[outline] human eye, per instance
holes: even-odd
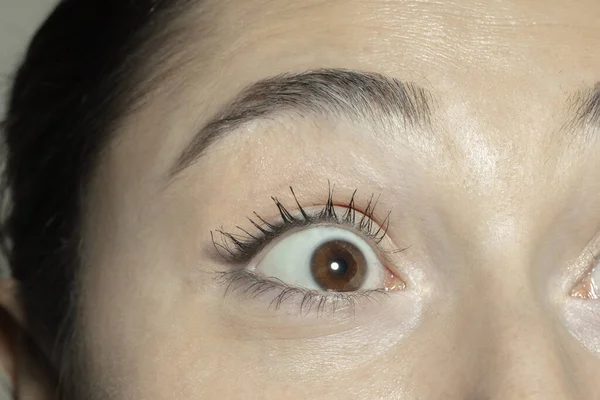
[[[220,273],[220,281],[226,284],[226,293],[237,291],[258,298],[267,299],[269,306],[277,309],[286,303],[298,304],[301,313],[320,312],[354,307],[358,301],[405,288],[406,284],[390,267],[389,255],[402,250],[392,247],[387,237],[390,213],[378,224],[375,219],[377,202],[372,195],[360,212],[356,199],[356,190],[344,205],[337,205],[331,188],[325,206],[303,207],[290,187],[295,203],[294,209],[289,210],[276,198],[272,198],[279,215],[276,222],[266,220],[256,214],[249,221],[252,231],[238,226],[236,234],[220,230],[213,233],[213,242],[220,255],[231,265],[231,269]]]

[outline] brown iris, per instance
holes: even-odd
[[[357,247],[350,243],[342,240],[334,240],[325,243],[318,247],[311,258],[311,269],[312,275],[316,283],[323,289],[328,291],[347,292],[359,290],[365,280],[367,264],[366,260],[362,253]]]

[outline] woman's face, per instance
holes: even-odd
[[[102,159],[90,189],[85,221],[78,335],[92,399],[596,399],[600,387],[600,308],[593,270],[600,253],[600,103],[599,1],[526,1],[299,1],[208,1],[173,24],[166,34],[178,38],[166,57],[149,61],[154,85],[141,106],[128,113]]]

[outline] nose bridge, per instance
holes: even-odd
[[[542,399],[546,400],[561,399],[578,399],[575,380],[572,375],[576,369],[563,349],[559,327],[549,311],[537,297],[535,291],[527,289],[524,281],[519,284],[510,284],[503,290],[493,291],[493,298],[487,298],[488,306],[482,309],[484,315],[481,333],[487,336],[479,356],[482,367],[478,390],[481,391],[481,398],[490,399]],[[521,271],[526,269],[517,268]]]

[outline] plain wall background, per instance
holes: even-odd
[[[47,15],[51,9],[57,2],[57,0],[0,0],[0,119],[4,119],[7,90],[10,86],[11,77],[20,59],[23,55],[27,44],[35,30]],[[0,275],[7,273],[3,263],[0,266]],[[0,392],[0,400],[9,400],[10,398]]]
[[[4,115],[4,109],[7,85],[9,85],[12,73],[14,70],[20,57],[24,54],[25,47],[31,36],[35,30],[57,2],[56,0],[0,0],[0,87],[2,98],[0,101],[0,114]]]

